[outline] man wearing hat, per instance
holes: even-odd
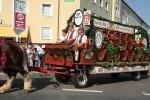
[[[83,26],[80,26],[78,30],[78,37],[75,41],[71,46],[71,48],[72,46],[74,51],[75,49],[75,56],[76,54],[75,60],[78,61],[79,51],[79,50],[83,49],[84,45],[85,45],[87,40],[87,36],[84,34],[84,30]]]
[[[69,29],[68,27],[69,30],[66,36],[65,35],[65,39],[61,42],[67,42],[68,44],[72,44],[76,39],[78,35],[77,31],[75,30],[74,29],[74,24],[73,23],[69,23]]]

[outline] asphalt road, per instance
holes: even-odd
[[[111,78],[112,77],[108,74],[102,75],[92,75],[90,78],[90,86],[81,90],[74,88],[75,87],[71,84],[71,80],[68,84],[57,83],[53,74],[49,76],[45,77],[41,77],[41,76],[35,74],[31,74],[32,79],[33,81],[33,85],[31,89],[31,92],[26,94],[23,90],[23,81],[20,75],[18,74],[12,86],[12,89],[8,92],[4,94],[0,94],[0,100],[150,100],[150,77],[149,79],[150,74],[150,72],[148,75],[144,76],[141,77],[143,78],[139,81],[135,81],[131,80],[131,75],[129,74],[121,74],[119,78],[115,79]],[[6,77],[4,74],[0,74],[0,86],[4,84]],[[74,90],[69,90],[72,89]]]

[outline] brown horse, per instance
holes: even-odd
[[[4,93],[10,90],[10,89],[12,85],[12,83],[16,76],[18,72],[20,73],[24,80],[24,90],[27,94],[30,90],[31,84],[32,83],[29,73],[28,69],[27,56],[25,49],[20,45],[18,43],[10,41],[11,40],[4,40],[4,46],[6,50],[7,61],[5,65],[5,69],[4,67],[3,72],[7,74],[7,79],[6,83],[2,86],[0,88],[0,93]],[[2,44],[0,39],[0,54],[2,54]]]

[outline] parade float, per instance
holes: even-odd
[[[80,51],[78,63],[74,61],[75,56],[72,49],[71,49],[69,44],[62,44],[64,43],[59,44],[53,43],[55,44],[45,44],[45,52],[46,50],[44,62],[46,66],[46,69],[41,67],[40,71],[44,73],[45,74],[55,73],[56,81],[65,83],[71,79],[72,77],[72,82],[75,87],[78,88],[83,88],[88,86],[89,80],[89,76],[92,74],[101,74],[108,73],[114,78],[118,78],[120,73],[127,73],[131,74],[132,79],[136,81],[140,80],[141,79],[141,75],[147,75],[150,68],[149,63],[150,58],[149,57],[150,54],[149,49],[148,33],[145,29],[139,26],[135,26],[127,25],[116,22],[100,17],[93,16],[88,13],[88,11],[84,11],[84,12],[78,9],[75,13],[72,14],[67,22],[68,25],[70,22],[74,22],[75,27],[82,25],[87,28],[86,32],[85,32],[88,37],[87,41],[83,49]],[[33,69],[35,70],[39,70],[40,69],[35,68]],[[68,29],[68,26],[65,28]]]

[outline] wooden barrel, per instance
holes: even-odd
[[[122,34],[122,39],[123,41],[127,41],[128,35],[129,34]]]
[[[133,47],[134,47],[134,43],[132,42],[128,42],[128,50],[131,51],[132,51]]]
[[[100,49],[98,52],[96,57],[98,61],[103,61],[106,55],[107,50],[105,49]]]
[[[133,42],[133,35],[129,34],[131,35],[128,35],[128,40],[129,42]]]
[[[128,42],[126,41],[122,41],[122,50],[127,50]]]
[[[132,52],[129,52],[128,59],[129,62],[132,62],[134,57],[134,51],[130,51]]]
[[[121,57],[122,61],[126,61],[128,56],[128,51],[126,50],[127,51],[122,51],[121,53]]]

